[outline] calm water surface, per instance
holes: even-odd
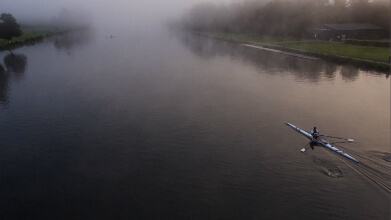
[[[303,154],[299,151],[308,141],[300,135],[283,124],[288,121],[308,131],[316,125],[322,134],[356,139],[353,144],[338,144],[369,166],[374,161],[382,166],[374,166],[373,172],[387,173],[391,164],[386,159],[390,152],[390,79],[383,73],[322,61],[310,61],[189,35],[163,32],[111,33],[93,31],[50,39],[37,45],[16,49],[13,55],[6,51],[0,52],[0,63],[4,70],[0,76],[0,219],[263,219],[390,219],[390,194],[386,189],[367,178],[334,154],[318,147]],[[339,179],[329,176],[334,172],[341,174]]]

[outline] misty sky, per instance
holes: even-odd
[[[1,0],[0,7],[0,13],[12,13],[17,20],[34,19],[38,20],[49,19],[57,15],[61,8],[65,8],[75,10],[82,10],[88,12],[94,18],[98,20],[110,20],[114,21],[121,20],[138,20],[137,22],[144,20],[145,22],[167,18],[180,16],[182,12],[197,3],[206,2],[205,0],[109,0],[87,0],[83,1],[77,0],[7,0]],[[208,0],[207,2],[223,3],[240,2],[244,0]]]

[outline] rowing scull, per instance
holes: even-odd
[[[301,129],[297,127],[290,123],[286,122],[285,124],[289,126],[309,139],[318,144],[320,144],[325,147],[353,161],[359,163],[359,161],[351,156],[343,152],[330,144],[326,141],[319,137],[317,139],[313,139],[312,135],[304,130]]]

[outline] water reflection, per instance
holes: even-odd
[[[77,46],[83,45],[91,41],[93,34],[91,29],[85,29],[87,30],[76,31],[66,34],[60,35],[55,38],[54,45],[56,49],[60,51],[64,50],[70,53],[72,49],[73,48]]]
[[[6,104],[8,103],[8,99],[9,81],[9,74],[5,71],[4,67],[0,64],[0,104]]]
[[[346,81],[353,81],[357,79],[359,75],[359,72],[357,68],[353,68],[348,66],[342,66],[340,74],[341,74],[342,78]]]
[[[0,62],[0,105],[6,106],[9,102],[9,92],[11,89],[11,81],[19,81],[23,79],[26,70],[27,64],[27,57],[22,54],[17,54],[12,52],[12,51],[4,57],[2,65]],[[85,44],[91,40],[93,34],[92,34],[91,30],[84,30],[82,31],[76,31],[71,33],[60,35],[54,37],[54,45],[56,49],[60,51],[63,50],[67,51],[69,55],[72,48]],[[27,45],[33,45],[39,42],[43,39],[36,40]],[[26,46],[23,44],[12,47],[11,49],[15,49],[19,47]]]
[[[27,58],[26,56],[22,54],[18,54],[10,53],[4,57],[3,61],[6,68],[5,68],[0,63],[0,104],[5,105],[9,104],[9,96],[8,94],[10,90],[10,84],[12,79],[16,80],[17,81],[21,80],[24,76],[24,74],[27,64]]]
[[[191,52],[205,60],[220,56],[226,56],[256,67],[259,72],[270,75],[291,73],[295,76],[297,81],[303,81],[315,83],[323,79],[333,80],[339,73],[344,81],[355,81],[358,77],[360,69],[351,65],[342,65],[335,63],[322,60],[316,61],[312,61],[276,53],[268,52],[247,47],[227,41],[215,40],[204,37],[187,34],[183,34],[180,38],[183,45],[190,49]],[[383,76],[383,73],[375,71],[366,71],[370,74]]]
[[[19,80],[24,77],[23,76],[27,65],[27,58],[26,56],[22,54],[17,54],[11,53],[4,57],[4,63],[6,67],[8,72],[12,73],[16,80]]]
[[[335,65],[326,65],[324,71],[325,71],[324,73],[324,77],[329,78],[327,79],[331,79],[335,78],[337,70],[337,66]]]

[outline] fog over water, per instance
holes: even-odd
[[[329,219],[390,219],[390,78],[387,74],[350,65],[320,60],[314,61],[256,49],[225,41],[219,41],[184,32],[164,30],[165,19],[178,16],[199,1],[118,1],[30,1],[26,3],[18,0],[0,2],[1,9],[23,19],[56,16],[63,6],[90,13],[93,21],[91,29],[55,36],[33,45],[16,48],[13,52],[0,51],[0,220],[28,219]],[[301,153],[308,140],[284,124],[288,121],[309,132],[316,125],[322,134],[355,139],[354,143],[340,143],[342,140],[328,138],[335,146],[359,160],[359,165],[319,146]],[[25,11],[20,8],[24,5],[31,10]],[[226,4],[234,1],[214,1]]]

